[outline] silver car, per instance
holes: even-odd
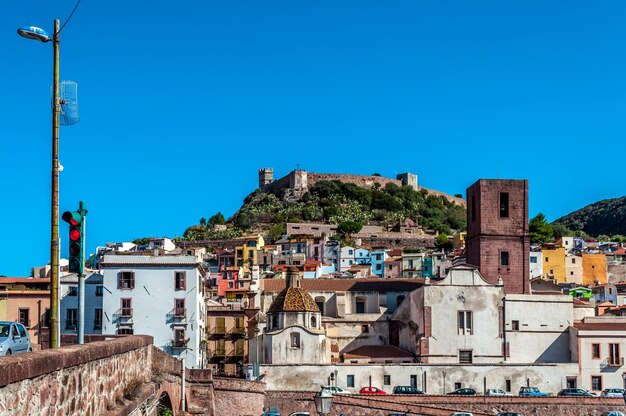
[[[0,356],[5,355],[9,355],[32,351],[32,345],[30,341],[29,334],[25,327],[22,324],[15,322],[0,321]]]

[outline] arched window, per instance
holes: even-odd
[[[361,296],[358,296],[356,299],[356,308],[355,312],[358,313],[366,313],[366,298]]]
[[[278,317],[277,315],[273,315],[272,318],[272,322],[271,329],[274,330],[278,328]]]
[[[311,327],[313,328],[317,328],[317,321],[315,316],[312,316],[311,319]]]
[[[290,335],[291,347],[294,348],[300,348],[300,334],[296,332],[292,332]]]

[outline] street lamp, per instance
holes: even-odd
[[[333,399],[333,395],[322,387],[322,389],[316,394],[314,398],[315,406],[317,413],[321,416],[326,415],[330,413]]]
[[[16,31],[20,36],[44,42],[52,41],[53,45],[53,95],[52,118],[52,173],[51,206],[51,222],[50,273],[51,282],[50,309],[51,320],[49,342],[50,348],[59,348],[58,317],[58,289],[59,255],[59,240],[58,236],[59,224],[59,146],[59,112],[60,108],[59,89],[59,42],[60,22],[57,18],[54,22],[54,30],[52,39],[45,30],[32,26],[20,28]]]

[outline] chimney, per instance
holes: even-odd
[[[290,288],[292,287],[296,288],[300,288],[301,286],[301,276],[299,270],[295,267],[289,267],[287,268],[286,277],[286,287]]]

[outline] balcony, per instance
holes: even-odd
[[[610,357],[605,359],[601,362],[600,366],[602,369],[607,368],[618,368],[623,366],[624,364],[624,357],[613,357],[613,359],[612,360]]]
[[[187,345],[190,340],[190,338],[185,338],[187,339],[176,339],[172,340],[171,345],[173,350],[182,350],[187,349]]]
[[[179,325],[186,325],[187,323],[186,312],[186,308],[178,307],[168,312],[166,316],[166,322],[170,324]]]
[[[119,308],[113,315],[113,322],[127,322],[132,321],[133,315],[133,308]]]

